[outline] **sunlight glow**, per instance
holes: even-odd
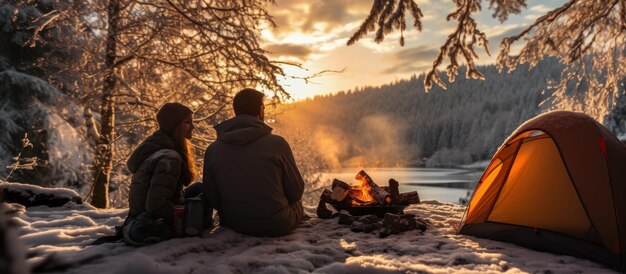
[[[315,84],[308,83],[303,79],[298,78],[304,78],[310,76],[311,72],[307,71],[307,70],[292,66],[283,66],[284,71],[287,75],[291,75],[293,77],[284,77],[279,79],[280,84],[284,87],[287,92],[296,100],[300,100],[313,95],[310,91]]]
[[[438,1],[419,1],[420,8],[424,11],[423,24],[423,31],[419,32],[409,25],[404,33],[405,47],[399,45],[400,32],[391,32],[382,43],[373,42],[375,33],[371,33],[352,46],[346,46],[346,41],[360,26],[369,11],[370,5],[365,5],[361,2],[340,4],[350,16],[339,17],[332,14],[320,13],[320,7],[329,4],[324,2],[298,0],[278,3],[272,13],[277,19],[278,29],[260,28],[264,44],[276,46],[272,55],[275,60],[299,62],[305,69],[283,66],[286,74],[292,76],[278,80],[294,99],[298,100],[321,94],[334,93],[368,85],[380,85],[425,72],[434,60],[419,59],[416,55],[405,54],[421,47],[438,49],[456,26],[455,20],[447,21],[445,16],[455,8],[452,3],[443,4]],[[532,23],[538,14],[559,4],[537,2],[529,4],[529,8],[517,15],[513,15],[506,24],[501,24],[492,17],[493,10],[485,9],[477,14],[478,27],[490,38],[501,36],[514,29]],[[482,49],[476,50],[479,55],[478,64],[489,64],[494,62],[499,41],[490,41],[491,56],[487,55]],[[308,83],[301,79],[325,70],[341,70],[346,69],[342,74],[323,75]],[[310,50],[304,55],[294,55],[288,50],[290,45],[296,47],[305,47]],[[515,44],[512,51],[518,50]]]

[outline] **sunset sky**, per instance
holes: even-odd
[[[446,37],[455,27],[457,21],[447,22],[444,17],[455,8],[453,1],[416,0],[424,15],[422,19],[423,31],[419,33],[412,25],[413,19],[408,20],[409,27],[405,33],[405,47],[399,45],[399,31],[388,35],[383,43],[376,44],[371,33],[352,46],[346,46],[346,41],[360,25],[369,12],[373,0],[277,0],[270,10],[277,25],[275,29],[266,29],[262,31],[263,48],[269,51],[274,59],[300,62],[306,70],[290,67],[285,68],[288,74],[299,76],[310,75],[323,70],[345,70],[341,73],[329,73],[314,79],[312,83],[307,84],[303,80],[285,79],[282,82],[286,89],[296,100],[367,85],[379,85],[388,83],[427,71],[430,67]],[[547,2],[543,1],[529,0],[527,8],[520,15],[511,16],[504,24],[491,17],[493,11],[488,8],[488,1],[482,1],[482,11],[475,16],[479,29],[487,34],[491,56],[487,56],[482,48],[477,51],[480,55],[479,64],[489,64],[494,62],[499,50],[499,44],[502,38],[517,33],[540,16],[562,4],[562,0]]]

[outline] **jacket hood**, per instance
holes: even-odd
[[[217,140],[232,144],[243,145],[251,142],[272,132],[272,128],[257,118],[252,116],[243,114],[222,122],[214,127],[217,133]]]
[[[150,136],[133,151],[127,162],[127,166],[129,170],[133,173],[137,171],[143,162],[154,153],[159,150],[164,149],[171,149],[177,151],[174,139],[160,130],[158,130]]]

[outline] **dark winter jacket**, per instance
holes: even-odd
[[[282,137],[270,133],[272,128],[253,116],[245,115],[239,115],[216,126],[217,140],[207,148],[204,160],[204,177],[205,195],[212,207],[218,210],[221,225],[242,233],[259,236],[276,236],[288,234],[301,220],[303,214],[294,212],[295,205],[300,204],[304,188],[304,182],[297,167],[290,146]]]
[[[136,148],[128,160],[127,165],[129,169],[133,174],[129,194],[129,216],[137,216],[145,212],[150,217],[156,219],[163,218],[166,224],[172,225],[173,217],[173,206],[180,203],[183,184],[180,174],[183,167],[183,159],[176,149],[176,145],[173,139],[161,131],[157,131]]]

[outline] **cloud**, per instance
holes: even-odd
[[[515,26],[513,27],[508,29],[498,34],[489,36],[488,38],[489,40],[489,47],[493,52],[493,49],[499,49],[500,44],[503,39],[507,37],[513,36],[519,33],[525,29],[527,27],[521,26]]]
[[[423,59],[432,59],[440,52],[436,49],[428,46],[421,45],[416,47],[404,49],[397,52],[396,57],[401,60],[405,60],[410,59],[408,60]]]
[[[542,4],[534,6],[533,6],[529,8],[530,11],[540,13],[546,13],[552,10],[553,8],[550,7]]]
[[[285,44],[272,44],[264,46],[264,49],[269,52],[271,56],[286,57],[291,57],[296,58],[300,60],[305,60],[309,55],[313,53],[313,51],[310,47],[302,45],[298,45],[289,43]]]
[[[419,73],[431,68],[432,66],[432,62],[436,57],[439,52],[437,49],[424,45],[401,50],[394,54],[394,59],[397,60],[393,65],[383,70],[382,73],[386,74],[409,73]]]
[[[325,32],[323,33],[331,32],[336,28],[353,22],[363,20],[369,11],[371,1],[357,0],[327,1],[329,0],[277,0],[275,6],[270,7],[270,13],[274,16],[274,20],[278,27],[274,32],[279,36],[282,34],[293,32],[314,33]]]
[[[276,25],[276,29],[271,30],[276,33],[283,32],[289,32],[294,31],[295,27],[291,21],[290,23],[290,14],[286,13],[274,13],[276,14],[272,14],[272,19]]]
[[[325,32],[329,31],[339,26],[358,20],[362,20],[367,14],[368,9],[362,9],[364,2],[369,4],[368,1],[332,1],[322,0],[320,1],[316,1],[311,4],[308,18],[305,22],[302,27],[304,31],[312,31],[316,29],[316,25],[321,26]]]
[[[316,0],[277,0],[275,5],[269,6],[269,11],[278,28],[264,29],[264,39],[267,44],[285,44],[302,45],[310,47],[312,52],[307,53],[299,50],[297,56],[302,62],[302,58],[319,58],[318,54],[322,55],[339,47],[345,46],[345,42],[356,30],[361,22],[368,14],[371,2],[362,0],[344,0],[338,1]],[[282,54],[276,50],[275,54]]]
[[[422,62],[419,62],[415,64],[411,64],[408,62],[396,65],[387,68],[382,71],[382,73],[387,74],[403,74],[408,73],[419,74],[431,69],[432,68],[432,64],[426,64]]]

